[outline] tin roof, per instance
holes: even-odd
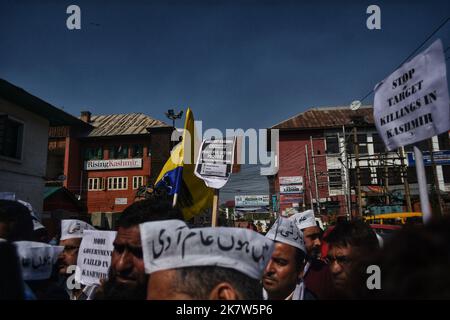
[[[343,125],[349,125],[352,121],[352,117],[357,116],[361,117],[370,125],[374,125],[373,110],[373,106],[361,106],[358,110],[353,111],[347,106],[337,106],[333,107],[317,107],[311,108],[271,127],[273,129],[279,129],[328,128],[340,127]]]
[[[131,113],[129,114],[122,114],[100,115],[92,115],[89,123],[95,128],[89,133],[88,137],[114,136],[121,135],[134,135],[147,134],[147,128],[171,127],[164,122],[151,118],[151,117],[141,113]]]

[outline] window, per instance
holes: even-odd
[[[88,181],[88,191],[93,191],[104,190],[104,179],[102,178],[89,178]]]
[[[23,130],[24,126],[23,123],[14,120],[10,118],[6,115],[0,115],[0,155],[3,156],[16,159],[21,159],[22,150],[23,134]]]
[[[134,176],[133,179],[133,189],[137,189],[141,186],[144,185],[144,177],[142,176]]]
[[[450,148],[449,133],[447,132],[444,133],[439,135],[438,136],[439,150],[450,150]]]
[[[372,184],[372,174],[370,169],[368,168],[360,168],[360,182],[361,186],[373,185]],[[356,174],[356,169],[350,169],[350,182],[352,186],[356,186],[357,185]]]
[[[339,144],[337,135],[335,136],[327,136],[326,139],[326,153],[329,154],[335,154],[339,153]]]
[[[137,144],[135,145],[133,145],[131,149],[131,157],[134,158],[142,158],[143,156],[143,145]]]
[[[444,183],[450,183],[450,165],[443,165],[442,168]]]
[[[387,177],[388,181],[387,182],[388,185],[398,185],[403,183],[401,178],[402,176],[400,167],[389,167],[387,171]],[[376,168],[377,180],[379,185],[386,185],[385,180],[386,176],[385,169],[383,168]]]
[[[109,177],[108,180],[108,190],[127,190],[128,188],[128,177]]]
[[[124,159],[128,158],[128,146],[126,145],[117,145],[115,146],[111,146],[109,150],[109,158],[112,159]]]
[[[366,154],[368,153],[367,142],[367,134],[357,134],[357,140],[359,147],[359,154]],[[354,154],[355,150],[353,140],[354,142],[353,133],[351,136],[347,136],[347,139],[346,150],[348,154]]]
[[[425,151],[429,151],[429,146],[428,139],[421,141],[415,144],[418,148],[420,150],[423,152]],[[413,150],[414,144],[411,144],[404,147],[405,152],[414,152],[414,148]]]
[[[101,147],[92,147],[90,148],[86,148],[84,154],[84,159],[87,160],[102,160],[103,158],[103,148]]]
[[[373,133],[372,135],[373,143],[374,153],[383,153],[387,152],[384,143],[378,133]]]
[[[329,184],[331,189],[340,189],[342,188],[342,184],[341,169],[330,169],[328,170]]]
[[[416,167],[414,166],[409,166],[407,169],[407,175],[408,183],[418,183],[418,181],[416,171]],[[425,166],[425,174],[427,182],[427,184],[434,184],[434,177],[431,166]],[[444,165],[443,168],[445,167]]]

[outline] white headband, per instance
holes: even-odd
[[[162,270],[200,266],[216,266],[233,269],[243,273],[254,279],[260,279],[266,265],[269,261],[273,250],[273,242],[256,232],[248,229],[223,227],[209,228],[197,228],[189,229],[184,222],[177,220],[149,222],[140,225],[145,268],[147,274]]]

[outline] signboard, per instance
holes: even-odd
[[[301,203],[303,202],[303,198],[302,195],[296,194],[292,194],[294,195],[280,195],[280,203],[283,204]]]
[[[303,192],[303,185],[280,185],[280,194],[299,194]]]
[[[116,231],[85,230],[83,234],[83,239],[80,246],[78,255],[76,272],[75,273],[75,280],[80,283],[86,285],[100,285],[100,279],[107,279],[108,272],[111,262],[111,257],[113,249],[113,242],[116,236]]]
[[[450,165],[450,150],[444,150],[442,151],[434,151],[433,154],[434,161],[436,165]],[[431,157],[430,152],[426,151],[428,152],[423,152],[423,161],[425,166],[431,166]],[[416,164],[414,153],[407,153],[408,163],[409,166],[415,166]]]
[[[115,198],[115,205],[126,205],[127,203],[127,198]]]
[[[237,195],[239,196],[235,196],[235,206],[238,207],[249,207],[268,206],[270,202],[270,200],[269,195]]]
[[[198,177],[205,181],[205,184],[209,187],[219,189],[225,185],[231,174],[232,167],[234,160],[234,154],[235,138],[220,140],[204,140],[201,145],[199,154],[194,173]]]
[[[117,169],[138,168],[142,168],[142,158],[137,158],[135,159],[121,159],[99,160],[90,160],[85,162],[85,170],[108,170]]]
[[[445,58],[441,41],[437,40],[426,50],[398,69],[375,87],[374,110],[374,118],[377,129],[388,150],[392,150],[402,146],[412,144],[439,134],[448,131],[450,126],[449,97],[447,83]]]
[[[287,176],[283,177],[280,177],[279,180],[279,184],[282,185],[289,185],[294,184],[303,185],[303,177],[301,176]]]

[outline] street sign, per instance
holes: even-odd
[[[303,177],[301,176],[284,176],[279,178],[279,184],[281,185],[285,185],[298,184],[303,185]]]
[[[280,194],[299,194],[303,193],[303,185],[280,185]]]
[[[430,47],[410,61],[404,64],[375,87],[374,110],[374,118],[377,129],[387,148],[390,151],[399,147],[415,143],[450,130],[449,95],[446,74],[445,58],[441,41],[437,40]]]
[[[222,188],[226,183],[231,175],[232,167],[234,162],[235,138],[229,138],[231,139],[219,140],[204,140],[201,145],[194,173],[198,177],[205,181],[205,184],[209,187],[216,189]]]
[[[264,206],[268,206],[270,202],[270,200],[269,195],[236,195],[235,198],[235,206],[238,207],[249,207]]]
[[[450,150],[443,150],[441,151],[434,151],[433,154],[434,161],[436,165],[450,165]],[[430,166],[432,165],[430,152],[428,150],[427,152],[423,152],[423,161],[425,166]],[[407,153],[408,163],[409,166],[415,166],[416,164],[414,153]]]

